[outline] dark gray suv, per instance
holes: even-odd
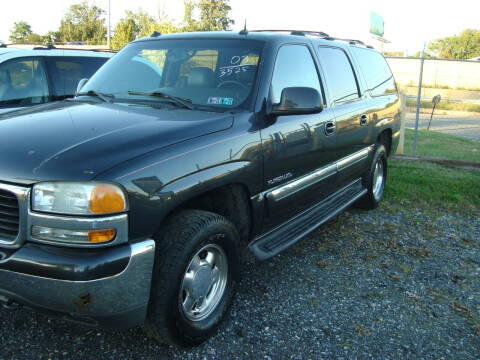
[[[388,155],[395,151],[399,139],[400,119],[399,98],[393,77],[382,55],[358,41],[338,39],[316,32],[252,32],[242,31],[154,35],[129,44],[92,76],[75,98],[14,112],[15,116],[0,116],[0,301],[7,305],[22,304],[94,326],[122,328],[143,324],[148,334],[157,339],[185,346],[198,344],[214,332],[226,314],[237,289],[245,256],[249,252],[261,261],[277,254],[352,204],[371,210],[379,204],[386,184]]]

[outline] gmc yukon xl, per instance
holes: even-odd
[[[185,346],[196,345],[213,333],[228,310],[238,284],[245,256],[252,253],[259,261],[276,255],[352,204],[373,210],[381,200],[387,176],[387,157],[397,147],[400,124],[399,98],[392,74],[382,55],[359,41],[333,38],[322,32],[296,31],[245,31],[161,35],[156,33],[127,45],[86,82],[82,81],[75,98],[0,115],[0,301],[6,308],[23,305],[95,327],[126,328],[142,324],[149,335],[159,340]]]

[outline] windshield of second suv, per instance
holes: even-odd
[[[171,39],[134,42],[128,45],[100,69],[82,89],[80,94],[95,93],[110,97],[111,101],[169,103],[189,109],[188,104],[213,108],[232,109],[249,104],[255,80],[263,42],[247,40],[225,40],[221,39],[211,40],[202,39],[190,40],[178,40]]]

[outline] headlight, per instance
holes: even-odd
[[[53,182],[51,183],[41,183],[34,185],[32,193],[32,209],[35,211],[71,215],[90,215],[109,214],[121,212],[127,210],[127,204],[125,195],[122,189],[117,185],[106,183],[83,183]]]

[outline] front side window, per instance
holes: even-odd
[[[45,70],[43,64],[39,59],[31,58],[21,58],[8,61],[0,64],[0,107],[20,106],[38,104],[48,101],[49,96],[48,85]]]
[[[270,98],[273,104],[280,103],[282,91],[288,87],[309,87],[315,89],[321,94],[320,80],[311,54],[307,47],[303,45],[283,45],[278,52],[270,89]]]
[[[199,107],[226,109],[249,106],[252,100],[251,95],[264,42],[248,40],[226,40],[222,39],[212,40],[203,39],[191,40],[184,39],[168,40],[144,41],[129,44],[98,71],[82,89],[83,94],[91,90],[111,96],[112,101],[125,102],[169,102],[157,94],[161,93],[179,98]],[[158,96],[148,96],[154,93]]]
[[[62,98],[74,95],[76,91],[79,81],[84,78],[90,78],[109,58],[97,57],[46,57],[46,61],[53,87],[53,94],[58,98]]]
[[[339,48],[323,47],[319,47],[319,59],[323,69],[324,69],[326,79],[331,98],[334,102],[339,103],[351,101],[359,98],[359,92],[356,79],[350,62],[345,52]]]

